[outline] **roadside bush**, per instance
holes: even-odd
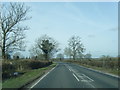
[[[5,62],[3,63],[2,64],[2,77],[3,79],[11,77],[13,72],[15,72],[15,67],[12,62]]]
[[[36,69],[48,66],[49,65],[53,63],[51,61],[47,61],[33,60],[12,60],[10,61],[6,60],[2,62],[2,78],[3,80],[8,78],[13,77],[15,72],[17,73],[17,72],[21,73],[19,72],[26,72],[27,70]]]
[[[38,60],[29,62],[29,67],[32,69],[37,69],[43,67],[45,67],[53,63],[51,62],[45,62],[37,61]]]
[[[72,62],[77,63],[81,65],[88,65],[92,66],[105,68],[108,69],[109,68],[110,69],[114,69],[119,70],[120,68],[120,60],[119,62],[120,58],[118,59],[119,58],[106,57],[104,58],[99,58],[88,60],[87,59],[79,60],[73,61],[75,60],[70,60],[67,62]]]

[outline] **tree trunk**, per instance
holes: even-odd
[[[77,59],[76,58],[76,53],[74,49],[73,60]]]
[[[75,60],[75,54],[73,57],[73,60]]]
[[[48,54],[49,53],[45,53],[45,59],[49,61]]]
[[[3,47],[2,52],[2,58],[5,59],[5,49]]]
[[[2,58],[5,59],[6,58],[5,51],[5,41],[6,43],[5,39],[6,41],[5,36],[7,35],[4,35],[3,41],[2,54]]]

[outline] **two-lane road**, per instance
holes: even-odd
[[[58,63],[58,65],[50,72],[41,79],[33,84],[31,87],[32,88],[118,88],[118,78],[103,74],[81,67],[78,65],[68,63],[64,63],[60,62],[62,63]]]

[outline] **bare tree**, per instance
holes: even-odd
[[[81,42],[80,37],[78,36],[72,36],[68,41],[68,45],[71,52],[71,56],[73,57],[73,60],[75,60],[77,56],[82,54],[83,53],[85,49],[82,43]]]
[[[25,37],[24,31],[29,29],[28,28],[28,27],[25,26],[25,27],[21,25],[21,21],[22,22],[26,20],[31,19],[26,16],[30,8],[25,6],[25,4],[23,3],[5,3],[7,4],[2,4],[2,6],[0,8],[1,9],[0,12],[0,47],[2,51],[2,58],[4,59],[6,58],[6,54],[10,51],[19,50],[23,50],[25,46],[24,47],[24,42],[23,40]]]
[[[42,54],[44,54],[45,59],[48,60],[54,55],[54,53],[58,52],[59,48],[58,50],[58,45],[57,41],[56,41],[52,38],[46,35],[44,35],[42,36],[36,40],[36,44],[35,45],[36,49],[35,50],[33,50],[38,52],[37,56],[39,53],[40,52],[42,51]]]

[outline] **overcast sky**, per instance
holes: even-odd
[[[32,16],[32,19],[29,20],[24,22],[24,25],[26,25],[31,28],[30,29],[29,31],[26,31],[27,50],[29,49],[31,45],[33,45],[35,40],[39,37],[45,34],[46,34],[51,37],[58,41],[60,43],[59,47],[62,49],[63,49],[67,46],[69,38],[74,35],[82,37],[81,38],[81,40],[83,44],[86,49],[86,52],[84,53],[89,53],[89,51],[92,55],[92,57],[101,57],[99,56],[104,55],[117,56],[118,54],[118,3],[116,2],[69,2],[56,2],[58,3],[52,2],[34,2],[36,3],[30,2],[25,2],[26,5],[31,7],[31,11],[29,12],[29,16]],[[29,53],[25,51],[26,55],[29,55]],[[63,50],[60,51],[63,52]]]

